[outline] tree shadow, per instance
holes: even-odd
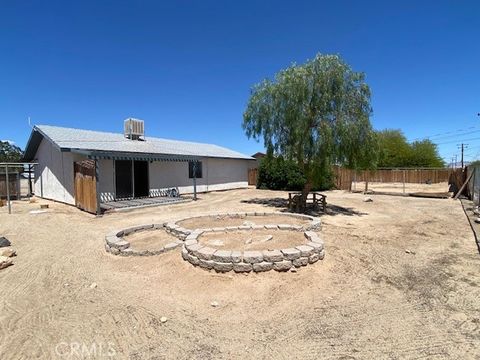
[[[368,213],[358,211],[353,208],[349,207],[344,207],[337,205],[327,203],[327,208],[326,212],[308,207],[305,213],[309,215],[318,216],[328,215],[333,216],[340,214],[348,216],[359,216],[368,215]],[[288,209],[288,200],[284,198],[277,197],[275,198],[254,198],[246,200],[241,200],[242,203],[263,205],[265,206],[277,208],[281,212],[295,213]]]

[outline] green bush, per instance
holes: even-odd
[[[257,188],[264,189],[298,191],[302,190],[306,182],[306,179],[298,165],[293,161],[285,160],[281,157],[272,158],[270,157],[266,157],[261,160],[258,172]]]

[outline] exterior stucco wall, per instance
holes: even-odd
[[[82,156],[68,152],[62,152],[47,140],[43,139],[38,148],[35,161],[39,164],[35,168],[35,178],[34,187],[35,195],[43,198],[50,199],[70,204],[75,204],[74,195],[74,173],[73,162],[86,159]]]
[[[219,190],[224,190],[240,188],[244,188],[248,186],[248,169],[256,162],[247,160],[233,159],[202,158],[202,178],[197,179],[197,192],[205,192]],[[162,189],[178,187],[180,194],[184,194],[193,193],[193,180],[188,177],[188,163],[184,162],[154,162],[149,165],[150,194],[154,195],[158,194]]]
[[[105,160],[98,160],[99,172],[99,183],[98,185],[100,193],[100,198],[101,202],[113,201],[115,198],[115,182],[114,175],[115,177],[114,168],[114,160],[109,160],[103,159]]]

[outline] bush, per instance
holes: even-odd
[[[266,157],[261,160],[258,172],[257,188],[264,189],[298,191],[302,190],[306,182],[306,179],[298,165],[293,161],[289,160],[285,160],[281,157],[271,158],[273,157]]]

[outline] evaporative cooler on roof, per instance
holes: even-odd
[[[125,137],[132,140],[136,140],[145,141],[144,122],[145,121],[133,118],[129,118],[124,121],[124,133]]]

